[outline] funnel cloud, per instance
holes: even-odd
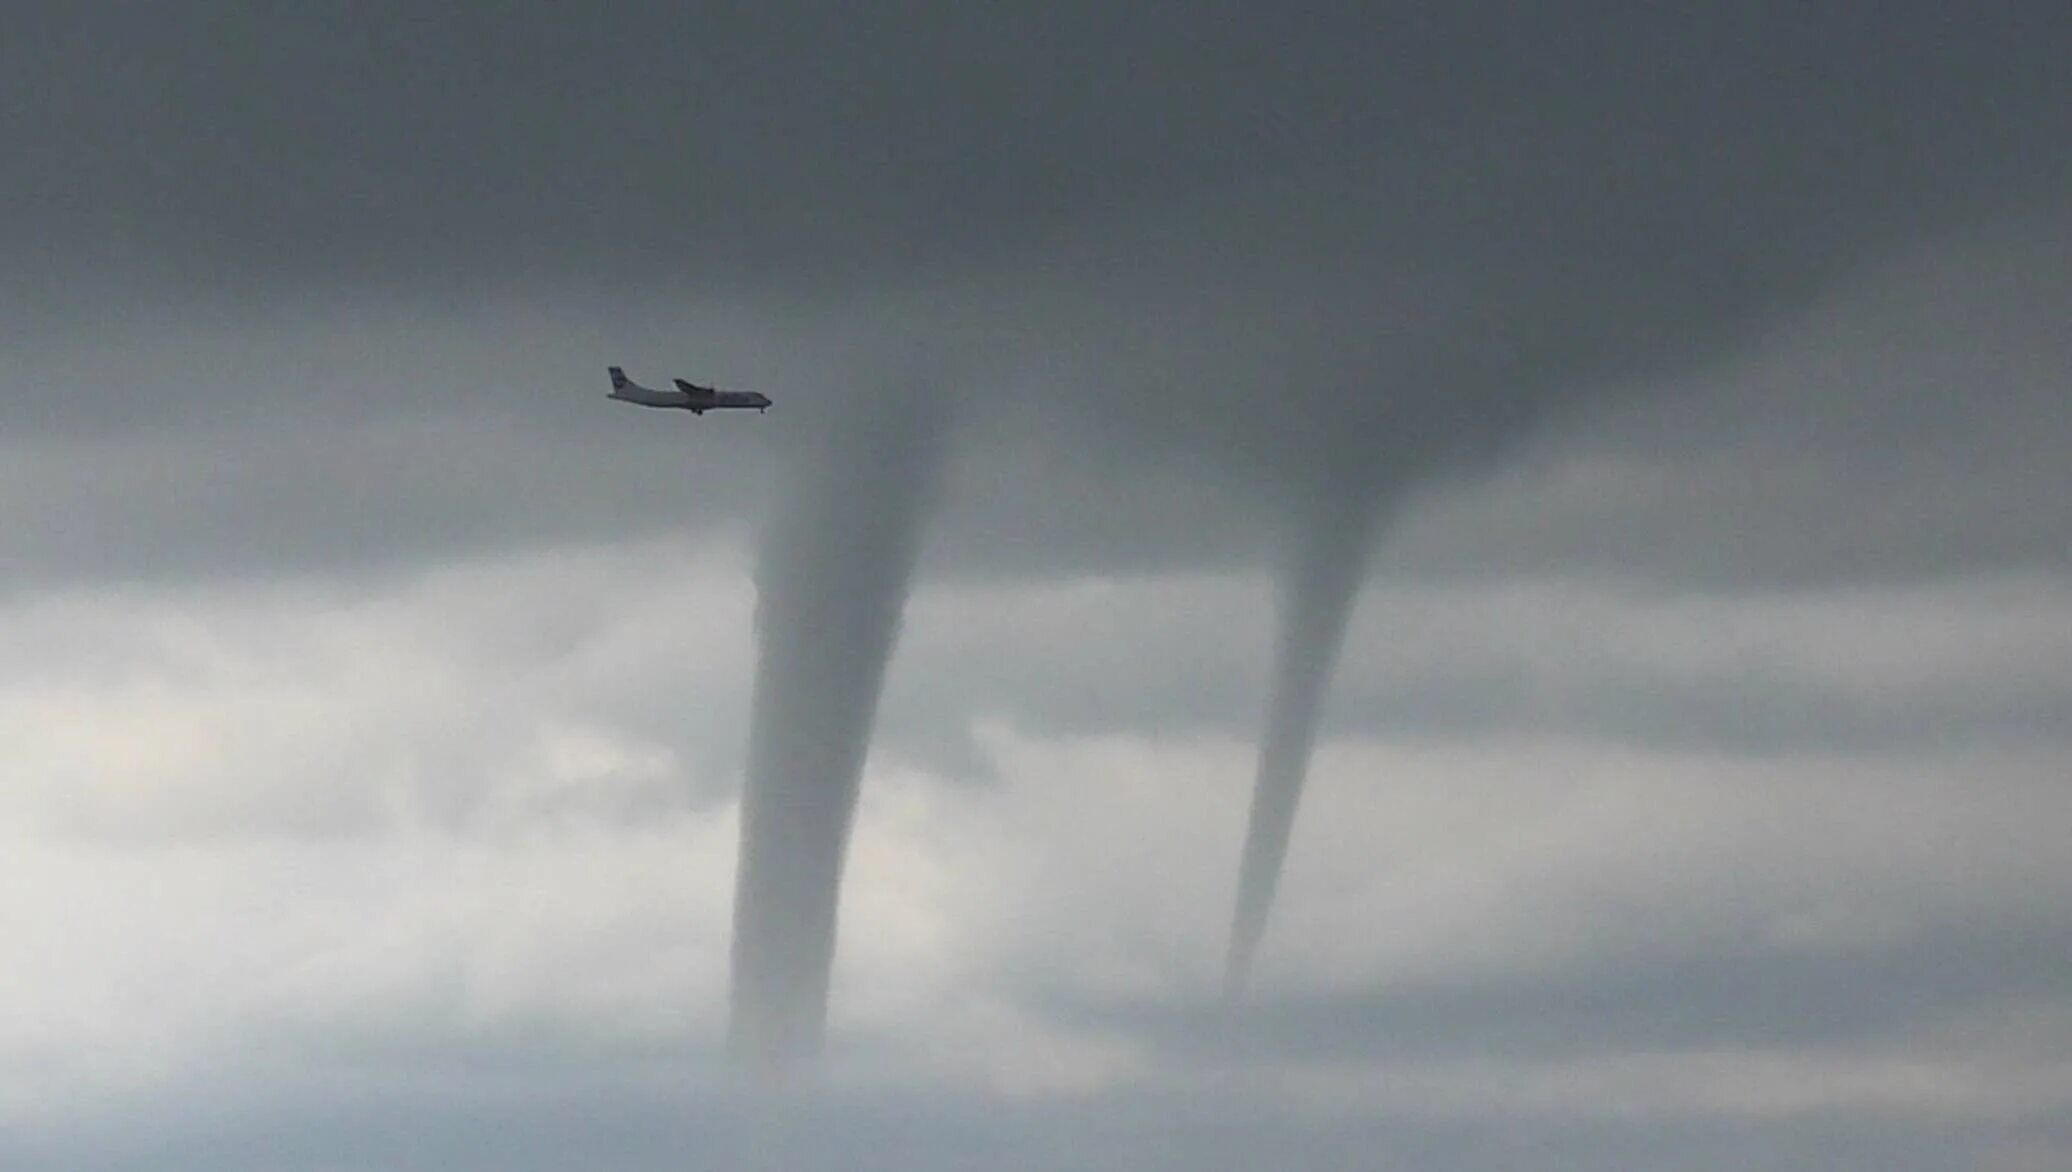
[[[1276,674],[1258,754],[1255,788],[1240,869],[1224,979],[1225,996],[1235,998],[1242,993],[1266,927],[1286,855],[1328,685],[1334,670],[1374,535],[1377,507],[1371,497],[1337,497],[1321,492],[1314,496],[1298,532],[1294,554],[1282,592]]]
[[[942,446],[940,396],[908,388],[853,405],[826,433],[772,525],[757,566],[757,660],[735,905],[729,1049],[736,1062],[763,1074],[780,1074],[821,1051],[835,939],[840,878],[885,668],[894,646]]]

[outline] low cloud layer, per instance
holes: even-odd
[[[1670,1167],[1712,1167],[1697,1136],[1729,1124],[1782,1152],[1819,1131],[1869,1154],[1898,1133],[1971,1161],[2016,1134],[2053,1151],[2049,1120],[2064,1110],[2067,1010],[2052,974],[2055,911],[2072,892],[2053,829],[2065,816],[2057,731],[2009,732],[1968,698],[1981,680],[2053,685],[2062,595],[1952,584],[1871,606],[1850,596],[1647,603],[1581,588],[1367,594],[1251,1006],[1237,1019],[1215,1010],[1229,867],[1250,784],[1250,705],[1203,704],[1202,677],[1263,673],[1266,631],[1231,663],[1187,671],[1181,645],[1117,646],[1144,674],[1115,680],[1088,649],[1127,641],[1133,612],[1167,610],[1212,627],[1270,597],[1252,578],[922,590],[894,697],[943,677],[931,647],[1019,667],[994,684],[927,696],[925,708],[964,714],[974,772],[938,771],[928,729],[893,715],[863,787],[835,978],[828,1088],[781,1143],[911,1143],[922,1165],[986,1146],[1119,1160],[1170,1127],[1208,1128],[1172,1097],[1207,1095],[1261,1137],[1290,1117],[1312,1120],[1302,1151],[1327,1165],[1356,1141],[1484,1159],[1447,1141],[1502,1115],[1518,1143],[1542,1128],[1588,1145],[1668,1144]],[[194,587],[15,605],[0,714],[15,755],[0,820],[22,880],[1,913],[27,959],[10,969],[9,1143],[59,1162],[124,1159],[111,1105],[161,1139],[288,1161],[498,1159],[497,1133],[537,1126],[541,1151],[585,1150],[620,1134],[649,1160],[763,1142],[720,1083],[741,675],[749,660],[745,550],[666,543],[535,555],[417,579],[334,589]],[[1917,737],[1755,746],[1723,733],[1667,741],[1592,714],[1626,692],[1698,688],[1682,724],[1730,731],[1745,699],[1785,685],[1858,709],[1913,702]],[[1484,653],[1560,702],[1467,724],[1367,722],[1368,671],[1444,671]],[[1058,723],[1044,679],[1132,697],[1180,718],[1122,708]],[[944,1080],[1002,1098],[974,1124]],[[1575,642],[1523,644],[1499,622],[1575,632]],[[383,1148],[374,1119],[404,1120],[422,1147]],[[1942,642],[1915,640],[1913,614],[1935,614]],[[1618,617],[1615,640],[1589,638],[1591,613]],[[210,1139],[174,1118],[198,1111],[216,1121]],[[693,1140],[669,1112],[708,1120]]]

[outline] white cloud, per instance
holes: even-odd
[[[16,653],[0,683],[0,725],[13,749],[3,768],[13,800],[1,811],[67,833],[186,837],[217,832],[356,834],[395,820],[449,822],[496,813],[485,803],[650,800],[673,804],[726,784],[713,770],[728,758],[748,652],[749,593],[735,551],[663,545],[562,549],[482,566],[356,586],[202,587],[158,592],[108,591],[21,602],[8,610],[1,637]]]
[[[591,1074],[714,1061],[724,1010],[738,765],[754,599],[738,546],[669,541],[572,548],[358,581],[106,589],[14,598],[0,614],[0,728],[8,742],[0,833],[10,871],[0,929],[18,960],[0,975],[0,1111],[26,1124],[127,1095],[172,1095],[200,1074],[233,1098],[293,1067],[301,1079],[378,1080],[490,1053],[531,1055],[518,1078],[553,1080],[566,1052]],[[2069,813],[2055,741],[1997,734],[1962,702],[2061,689],[2063,591],[2031,578],[1846,592],[1676,596],[1552,578],[1451,590],[1385,580],[1368,591],[1347,652],[1340,708],[1385,707],[1430,685],[1515,680],[1542,710],[1573,715],[1650,688],[1792,689],[1848,704],[1937,713],[1979,734],[1901,750],[1654,743],[1587,719],[1536,727],[1511,715],[1426,728],[1358,715],[1320,752],[1258,982],[1265,1003],[1505,986],[1529,1001],[1711,963],[1848,963],[2048,932],[2072,890],[2056,831]],[[1210,1005],[1253,764],[1244,722],[1261,670],[1271,596],[1257,580],[1215,576],[1008,586],[941,584],[918,595],[852,845],[834,1004],[837,1083],[861,1087],[961,1086],[1040,1101],[1190,1086],[1203,1069],[1171,1035],[1099,1006]],[[1925,988],[1917,1020],[1792,1040],[1763,1004],[1729,1006],[1713,1034],[1624,1036],[1617,1018],[1576,1054],[1416,1055],[1346,1037],[1349,1054],[1217,1053],[1215,1078],[1277,1082],[1306,1103],[1453,1116],[1524,1109],[1554,1117],[1656,1112],[1769,1118],[1843,1107],[2020,1116],[2061,1102],[2063,1004],[2041,996],[2019,1030],[2005,1016],[2037,987],[2010,954],[2005,982]],[[975,770],[925,766],[918,714],[969,737]],[[934,690],[953,662],[967,687]]]
[[[736,549],[663,544],[570,549],[375,583],[104,590],[14,600],[0,615],[6,667],[0,674],[0,845],[10,871],[0,921],[13,960],[0,981],[0,1063],[10,1102],[49,1104],[69,1080],[85,1095],[220,1064],[254,1073],[279,1047],[468,1046],[471,1038],[546,1028],[609,1040],[711,1036],[719,1021],[734,843],[728,700],[745,668],[749,595]]]

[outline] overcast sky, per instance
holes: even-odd
[[[1263,1168],[2062,1169],[2072,1158],[2072,397],[2072,16],[2059,4],[1836,6],[1227,4],[439,6],[15,4],[0,57],[0,1058],[0,1166],[45,1169]],[[775,516],[878,395],[933,393],[943,446],[851,839],[826,1060],[808,1096],[746,1097],[722,1062],[736,845],[755,660],[756,570]],[[1249,1000],[1228,1012],[1216,1000],[1286,569],[1323,500],[1378,524]],[[771,393],[768,416],[682,418],[604,401],[605,364]]]

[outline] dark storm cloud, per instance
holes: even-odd
[[[1470,149],[1500,157],[1460,215],[1482,217],[1591,206],[1641,218],[1609,251],[1643,261],[1665,178],[1684,171],[1707,216],[1768,236],[1772,254],[1825,246],[1792,210],[1850,204],[1864,224],[1927,189],[1991,191],[2023,178],[2065,116],[2048,107],[2066,17],[2041,4],[1954,15],[1914,8],[1871,19],[1843,6],[1760,13],[1729,5],[1532,10],[1478,5],[1381,9],[1365,4],[1128,8],[1074,2],[1025,11],[931,1],[888,11],[831,5],[618,5],[609,10],[218,3],[175,15],[150,4],[28,5],[10,20],[6,148],[20,178],[6,227],[11,252],[68,268],[67,250],[202,272],[433,280],[476,270],[587,283],[636,274],[814,282],[835,271],[876,275],[1032,247],[1058,228],[1268,175],[1360,176]],[[1500,156],[1530,159],[1511,183]]]
[[[1578,124],[1653,96],[1720,111],[1752,98],[1769,121],[1812,94],[1859,105],[1889,97],[1863,88],[1951,74],[2013,94],[2035,79],[2004,76],[2010,54],[2047,62],[2049,21],[2039,14],[1861,21],[1845,12],[1766,19],[1733,11],[1534,13],[1468,6],[1442,13],[1327,3],[1294,15],[1263,7],[1129,11],[1072,3],[1024,13],[943,3],[908,4],[891,13],[825,5],[618,5],[610,13],[381,4],[295,6],[219,3],[176,16],[146,4],[33,5],[16,14],[7,60],[15,99],[8,143],[33,181],[15,197],[47,223],[153,247],[177,239],[238,250],[287,243],[302,257],[342,261],[370,243],[386,258],[476,250],[509,259],[753,254],[785,232],[790,258],[869,236],[879,249],[1022,229],[1145,193],[1167,194],[1254,172],[1430,147],[1532,113]],[[1900,109],[1847,111],[1892,126],[1932,108],[1919,96]],[[714,238],[722,222],[746,228],[731,241]]]
[[[615,474],[540,480],[555,434],[602,434],[559,404],[606,352],[654,351],[778,393],[782,412],[845,394],[846,374],[918,339],[971,371],[973,453],[1073,451],[1095,506],[1046,526],[1064,489],[1044,470],[942,544],[947,554],[1046,571],[1079,546],[1131,560],[1255,556],[1264,540],[1228,517],[1181,527],[1134,497],[1169,480],[1213,485],[1259,520],[1306,498],[1324,450],[1376,495],[1443,468],[1489,460],[1562,403],[1620,379],[1638,385],[1720,354],[1857,263],[1942,225],[2062,197],[2069,102],[2054,51],[2072,18],[2040,3],[1962,14],[1593,7],[1569,12],[1471,6],[1390,11],[1367,5],[1129,9],[1073,3],[1026,14],[931,2],[899,8],[614,6],[608,13],[220,3],[176,16],[149,5],[33,5],[11,14],[0,139],[16,176],[0,235],[13,274],[3,290],[34,334],[1,391],[11,428],[61,416],[77,429],[212,418],[239,444],[237,420],[297,385],[340,383],[350,413],[447,401],[536,423],[541,442],[460,484],[435,461],[419,466],[428,518],[372,500],[426,551],[453,534],[540,541],[577,526],[640,526]],[[348,314],[302,362],[235,363],[307,290],[409,308],[414,343]],[[137,321],[190,320],[172,353],[88,368]],[[342,521],[289,484],[282,491],[283,557]],[[516,288],[550,305],[532,319],[482,318],[481,305]],[[90,369],[111,393],[62,394]],[[99,529],[103,506],[83,502],[77,528]],[[336,335],[362,343],[341,377]],[[781,424],[753,442],[795,449]],[[189,312],[219,303],[250,321]]]
[[[1731,362],[1691,380],[1676,393],[1602,405],[1561,421],[1492,481],[1438,493],[1397,532],[1390,567],[1399,574],[1453,578],[1556,572],[1647,577],[1679,587],[1793,589],[2063,568],[2072,543],[2072,469],[2058,456],[2072,441],[2072,415],[2065,392],[2072,356],[2061,323],[2072,310],[2072,202],[2051,217],[2017,217],[1983,229],[1916,243]]]

